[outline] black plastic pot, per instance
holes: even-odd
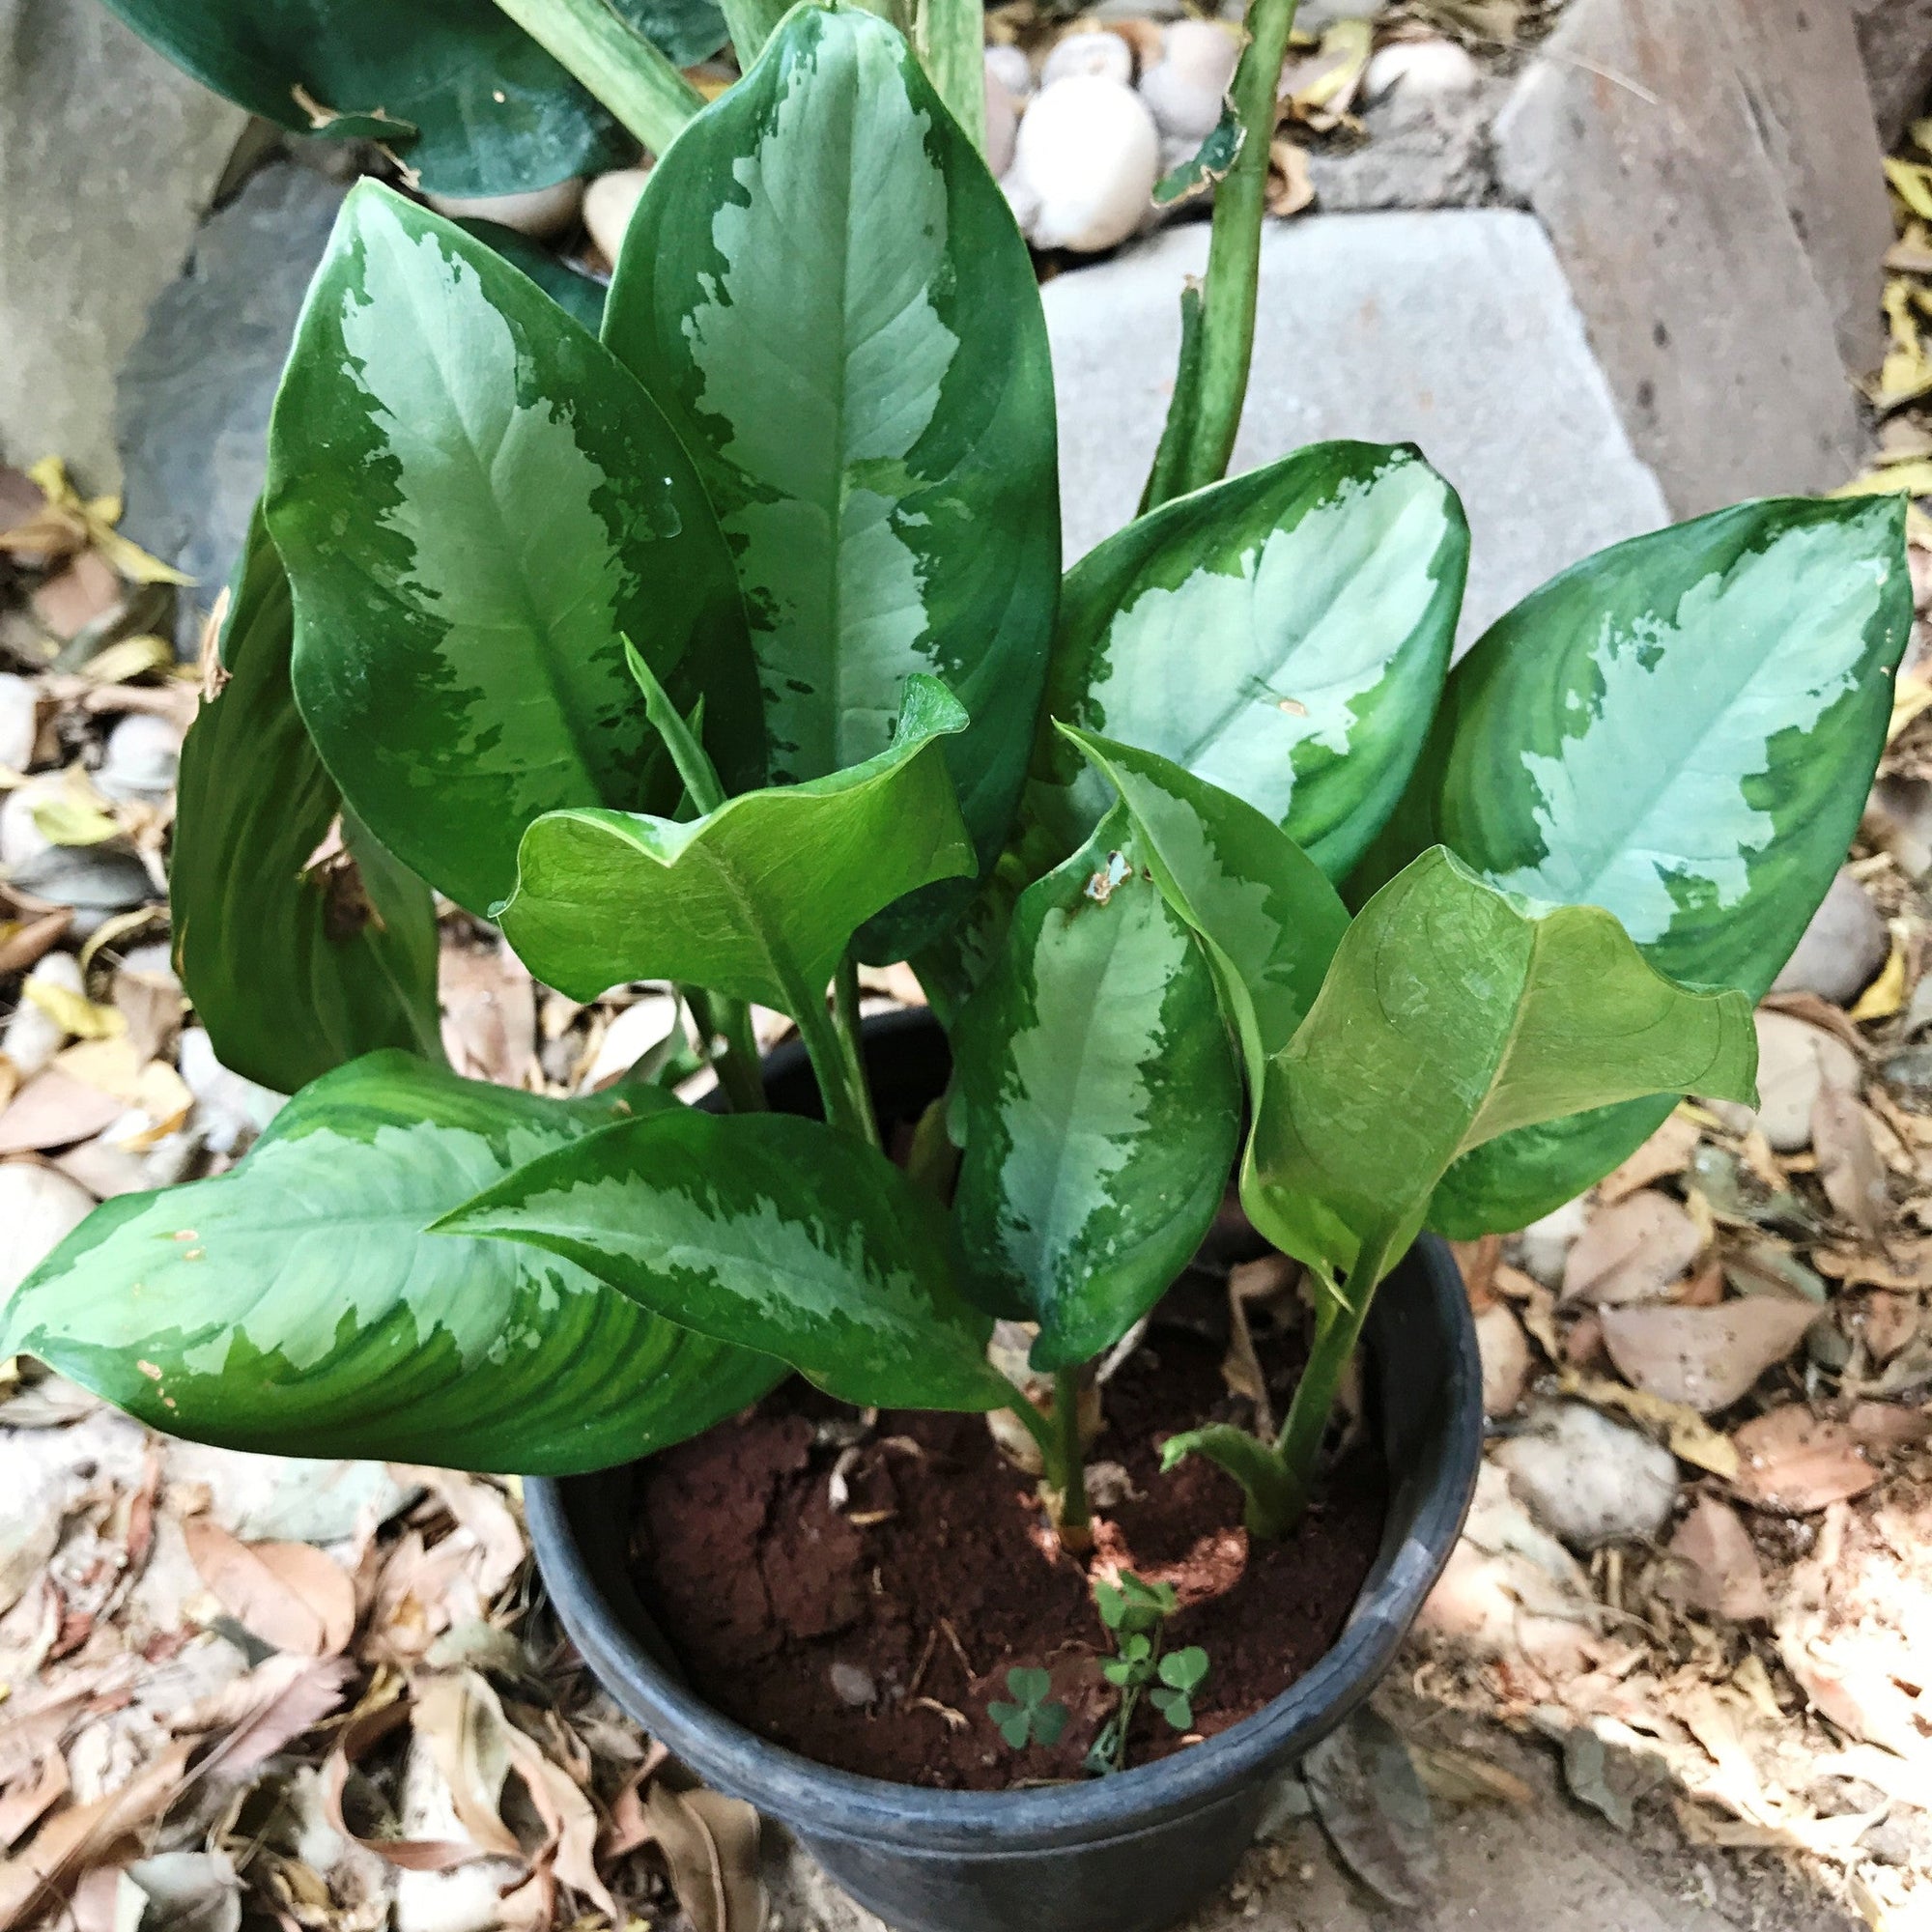
[[[899,1932],[1152,1932],[1182,1916],[1230,1875],[1262,1820],[1273,1782],[1348,1716],[1381,1677],[1455,1545],[1473,1489],[1481,1446],[1480,1366],[1463,1281],[1444,1244],[1425,1236],[1381,1287],[1365,1331],[1366,1388],[1390,1472],[1390,1499],[1380,1550],[1340,1641],[1316,1666],[1261,1713],[1160,1762],[1084,1783],[994,1793],[926,1790],[828,1769],[759,1738],[695,1696],[628,1577],[629,1472],[525,1484],[528,1523],[540,1570],[563,1622],[593,1671],[628,1714],[711,1784],[786,1824],[841,1887]],[[882,1117],[911,1119],[943,1088],[947,1067],[945,1037],[926,1014],[905,1012],[867,1025],[867,1057]],[[819,1112],[808,1066],[794,1046],[767,1063],[767,1087],[775,1106],[801,1113]]]

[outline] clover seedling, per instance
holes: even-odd
[[[1166,1624],[1178,1608],[1178,1596],[1172,1584],[1146,1581],[1130,1572],[1122,1572],[1117,1582],[1096,1579],[1093,1587],[1096,1610],[1116,1643],[1116,1655],[1101,1665],[1103,1678],[1121,1692],[1119,1703],[1087,1753],[1087,1769],[1103,1773],[1122,1769],[1127,1733],[1138,1699],[1145,1692],[1156,1710],[1179,1731],[1192,1724],[1190,1694],[1207,1678],[1208,1654],[1197,1646],[1163,1654],[1162,1641]]]
[[[1009,1668],[1005,1681],[1013,1701],[990,1700],[986,1711],[1008,1745],[1017,1751],[1034,1743],[1048,1748],[1058,1742],[1069,1718],[1068,1709],[1062,1703],[1050,1700],[1051,1679],[1047,1671],[1034,1667]]]

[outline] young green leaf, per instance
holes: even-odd
[[[1206,953],[1144,870],[1142,844],[1118,808],[1085,847],[1021,895],[1001,959],[958,1018],[953,1037],[955,1085],[966,1128],[954,1210],[958,1253],[968,1292],[995,1312],[1023,1314],[1041,1325],[1030,1358],[1037,1370],[1084,1362],[1119,1339],[1169,1286],[1204,1236],[1227,1183],[1239,1127],[1239,1080]]]
[[[1065,726],[1060,727],[1115,787],[1140,837],[1145,862],[1172,910],[1198,934],[1214,968],[1228,1020],[1242,1044],[1252,1089],[1259,1093],[1265,1059],[1285,1045],[1318,995],[1324,974],[1350,920],[1342,900],[1319,867],[1272,822],[1242,800],[1156,754]]]
[[[818,779],[879,753],[913,672],[936,674],[962,699],[973,723],[946,755],[982,867],[1004,843],[1033,739],[1060,566],[1055,426],[1047,340],[1033,267],[1003,195],[895,29],[859,8],[793,10],[746,76],[695,119],[659,163],[627,232],[609,303],[604,340],[642,380],[693,454],[737,556],[764,686],[773,782]],[[874,931],[882,952],[931,936],[904,921]]]
[[[1432,720],[1447,664],[1467,562],[1467,527],[1456,494],[1409,447],[1335,442],[1313,445],[1265,468],[1166,503],[1095,549],[1065,577],[1045,708],[1054,719],[1162,755],[1247,802],[1282,829],[1333,879],[1351,867],[1396,803]],[[1085,836],[1109,804],[1108,786],[1069,741],[1043,742],[1028,807],[1065,843]]]
[[[633,150],[621,128],[558,65],[489,0],[413,0],[404,9],[377,0],[107,0],[112,11],[173,62],[209,87],[284,128],[340,137],[379,134],[399,151],[432,192],[486,197],[529,188],[624,163]],[[679,67],[704,60],[725,40],[722,14],[707,0],[609,0]]]
[[[1164,1684],[1182,1692],[1192,1692],[1205,1681],[1210,1664],[1208,1653],[1197,1645],[1166,1653],[1160,1661],[1157,1673]]]
[[[965,726],[965,712],[942,686],[921,675],[908,682],[898,735],[889,749],[862,765],[811,782],[745,793],[699,819],[684,821],[601,810],[566,810],[542,816],[524,835],[515,892],[499,912],[504,933],[531,970],[546,982],[583,1000],[631,978],[668,978],[799,1014],[806,1001],[817,1001],[858,924],[906,891],[971,870],[973,856],[939,745]]]
[[[663,417],[627,370],[527,279],[450,223],[368,182],[351,191],[306,303],[272,418],[266,519],[294,584],[296,697],[326,765],[370,830],[429,882],[479,913],[511,890],[521,831],[543,811],[573,806],[668,810],[681,788],[667,750],[646,724],[620,639],[633,638],[681,711],[703,696],[728,786],[756,782],[763,766],[755,678],[730,558],[694,470]]]
[[[1049,1673],[1039,1668],[1015,1666],[1008,1670],[1006,1681],[1014,1701],[993,1700],[988,1702],[987,1711],[1008,1746],[1018,1750],[1035,1742],[1048,1747],[1058,1742],[1069,1718],[1065,1705],[1050,1700],[1051,1681]]]
[[[803,1119],[776,1114],[716,1116],[679,1107],[652,1114],[545,1154],[490,1186],[437,1224],[439,1232],[530,1245],[566,1258],[653,1311],[696,1331],[780,1358],[841,1400],[858,1405],[980,1410],[1011,1405],[1016,1391],[985,1359],[991,1321],[960,1298],[953,1287],[940,1210],[876,1150]]]
[[[1734,987],[1754,1001],[1770,986],[1826,891],[1856,830],[1889,716],[1892,675],[1912,628],[1913,602],[1897,499],[1752,502],[1616,546],[1562,574],[1497,622],[1455,669],[1415,781],[1363,873],[1362,887],[1380,881],[1428,844],[1442,842],[1490,883],[1556,903],[1600,905],[1614,913],[1657,970],[1684,982]],[[1446,1176],[1431,1222],[1458,1236],[1520,1226],[1596,1181],[1655,1128],[1665,1103],[1648,1100],[1492,1142]]]
[[[28,1352],[164,1432],[235,1448],[327,1457],[375,1457],[489,1470],[555,1474],[608,1467],[694,1435],[758,1397],[784,1374],[781,1363],[701,1338],[649,1314],[564,1259],[500,1243],[426,1234],[428,1224],[536,1154],[641,1109],[672,1109],[669,1097],[643,1087],[567,1103],[459,1078],[399,1052],[372,1054],[319,1080],[289,1103],[246,1158],[226,1176],[107,1203],[63,1243],[0,1310],[0,1348]]]
[[[287,578],[256,512],[220,639],[221,689],[198,713],[182,753],[170,899],[178,969],[224,1066],[275,1091],[289,1093],[360,1054],[395,1045],[440,1060],[437,923],[430,892],[347,816],[341,855],[313,868],[308,865],[341,810],[341,799],[303,727],[290,686],[293,621]]]
[[[1592,906],[1540,908],[1490,887],[1439,846],[1423,854],[1369,901],[1342,940],[1317,1002],[1288,1046],[1269,1062],[1243,1177],[1243,1199],[1257,1225],[1288,1252],[1321,1269],[1378,1276],[1415,1235],[1435,1184],[1459,1155],[1505,1132],[1589,1107],[1666,1090],[1754,1101],[1755,1038],[1748,1001],[1739,992],[1697,993],[1676,985],[1649,965],[1610,915]]]

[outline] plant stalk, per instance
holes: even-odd
[[[848,947],[838,963],[834,981],[834,1017],[849,1090],[860,1106],[869,1136],[874,1145],[884,1146],[872,1105],[864,1054],[856,958]]]
[[[914,15],[913,44],[940,97],[980,156],[985,150],[983,42],[984,28],[982,0],[918,0]]]
[[[1244,134],[1235,161],[1215,189],[1208,267],[1201,300],[1198,344],[1190,380],[1177,383],[1174,416],[1144,508],[1219,480],[1227,471],[1245,399],[1253,349],[1261,241],[1279,81],[1298,0],[1252,0],[1246,21],[1248,38],[1231,88],[1231,99]]]
[[[719,0],[741,71],[748,71],[787,9],[788,0]]]
[[[840,1029],[827,1009],[822,993],[811,995],[801,987],[793,1002],[794,1015],[825,1104],[827,1122],[836,1129],[878,1148],[881,1144],[868,1092],[855,1055],[849,1051]]]
[[[680,130],[704,104],[703,97],[655,44],[625,21],[605,0],[496,0],[499,9],[546,49],[652,154],[661,156]]]
[[[1086,1550],[1092,1543],[1091,1520],[1085,1484],[1084,1455],[1080,1420],[1082,1375],[1078,1369],[1055,1372],[1052,1426],[1056,1445],[1048,1463],[1048,1479],[1059,1496],[1056,1524],[1063,1546],[1077,1552]]]
[[[1344,1306],[1328,1305],[1318,1317],[1311,1355],[1296,1387],[1275,1446],[1292,1481],[1303,1497],[1312,1493],[1319,1455],[1343,1375],[1352,1358],[1375,1293],[1389,1264],[1389,1240],[1385,1237],[1363,1245],[1346,1282],[1347,1296]]]
[[[720,1083],[729,1099],[734,1112],[758,1112],[768,1110],[755,1035],[749,1007],[742,1000],[714,998],[713,1014],[720,1049],[714,1063]]]

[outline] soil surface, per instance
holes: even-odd
[[[925,1786],[981,1789],[1083,1776],[1083,1761],[1118,1696],[1099,1672],[1112,1648],[1093,1603],[1089,1578],[1123,1569],[1176,1586],[1181,1605],[1167,1627],[1166,1647],[1202,1646],[1211,1668],[1194,1702],[1193,1741],[1251,1716],[1306,1671],[1336,1640],[1376,1555],[1385,1504],[1380,1459],[1364,1448],[1339,1463],[1325,1496],[1290,1540],[1250,1548],[1237,1486],[1198,1457],[1160,1475],[1159,1441],[1205,1419],[1236,1414],[1221,1374],[1221,1347],[1188,1330],[1158,1326],[1105,1388],[1105,1430],[1089,1456],[1123,1468],[1122,1499],[1096,1517],[1096,1549],[1086,1565],[1066,1555],[1044,1526],[1033,1481],[1001,1457],[981,1417],[887,1410],[863,1439],[855,1414],[794,1381],[748,1415],[666,1453],[639,1470],[636,1579],[703,1696],[751,1729],[822,1763]],[[1009,1747],[987,1715],[988,1701],[1007,1699],[1009,1668],[1044,1667],[1070,1718],[1055,1747]],[[1142,1701],[1128,1737],[1130,1765],[1180,1748],[1185,1741]],[[1264,1369],[1292,1387],[1293,1346],[1261,1341]]]

